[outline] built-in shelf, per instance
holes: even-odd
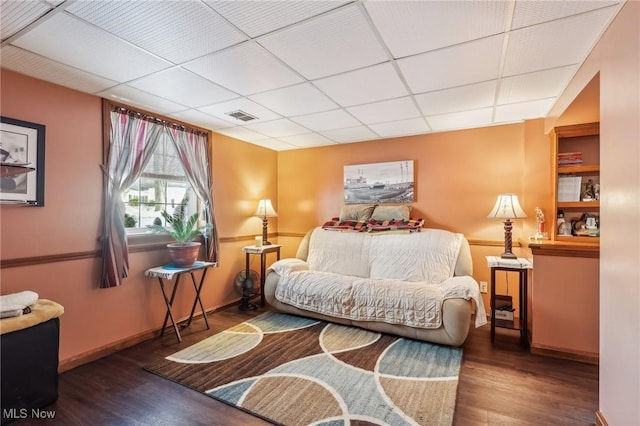
[[[527,245],[531,250],[533,255],[557,256],[566,257],[598,258],[600,250],[599,245],[599,238],[595,237],[565,237],[559,236],[557,241],[548,241],[536,243],[531,242]]]
[[[556,236],[556,240],[560,242],[582,243],[591,244],[599,244],[600,237],[584,236]]]
[[[599,198],[600,170],[599,151],[599,123],[588,123],[584,124],[555,127],[551,133],[552,151],[554,155],[554,162],[552,166],[553,198],[552,206],[554,214],[549,232],[552,241],[569,242],[576,244],[599,244],[599,237],[584,235],[592,231],[597,234],[598,229],[585,228],[585,221],[595,218],[597,224],[600,208],[599,200],[589,201],[577,201],[592,198]],[[579,164],[558,164],[559,156],[563,153],[567,155],[562,159],[579,162]],[[564,224],[560,226],[563,220]]]
[[[599,208],[599,200],[594,201],[571,201],[567,202],[565,201],[557,202],[557,208],[562,209],[568,209],[589,210]]]
[[[600,169],[600,165],[570,165],[568,166],[558,166],[557,173],[560,174],[582,174],[595,173],[599,173]]]

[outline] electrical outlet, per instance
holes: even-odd
[[[487,282],[485,281],[480,281],[480,292],[483,293],[487,293]]]

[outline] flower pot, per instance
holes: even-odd
[[[178,243],[171,243],[167,245],[172,263],[178,267],[189,267],[194,264],[198,256],[201,244],[200,242],[189,242],[184,244]]]

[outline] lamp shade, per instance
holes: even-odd
[[[516,194],[500,194],[497,198],[495,205],[487,217],[491,219],[507,219],[526,218],[527,216],[521,207],[518,198]]]
[[[256,211],[254,216],[263,217],[276,217],[278,216],[272,204],[270,199],[264,199],[260,200]]]

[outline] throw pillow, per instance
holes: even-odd
[[[404,220],[409,220],[410,216],[411,206],[407,205],[387,206],[383,206],[379,205],[375,207],[372,216],[371,214],[371,219],[378,221],[395,220],[395,221]]]
[[[375,207],[375,204],[356,204],[352,205],[346,205],[342,207],[339,217],[339,220],[343,222],[351,220],[360,221],[366,221],[370,219]]]

